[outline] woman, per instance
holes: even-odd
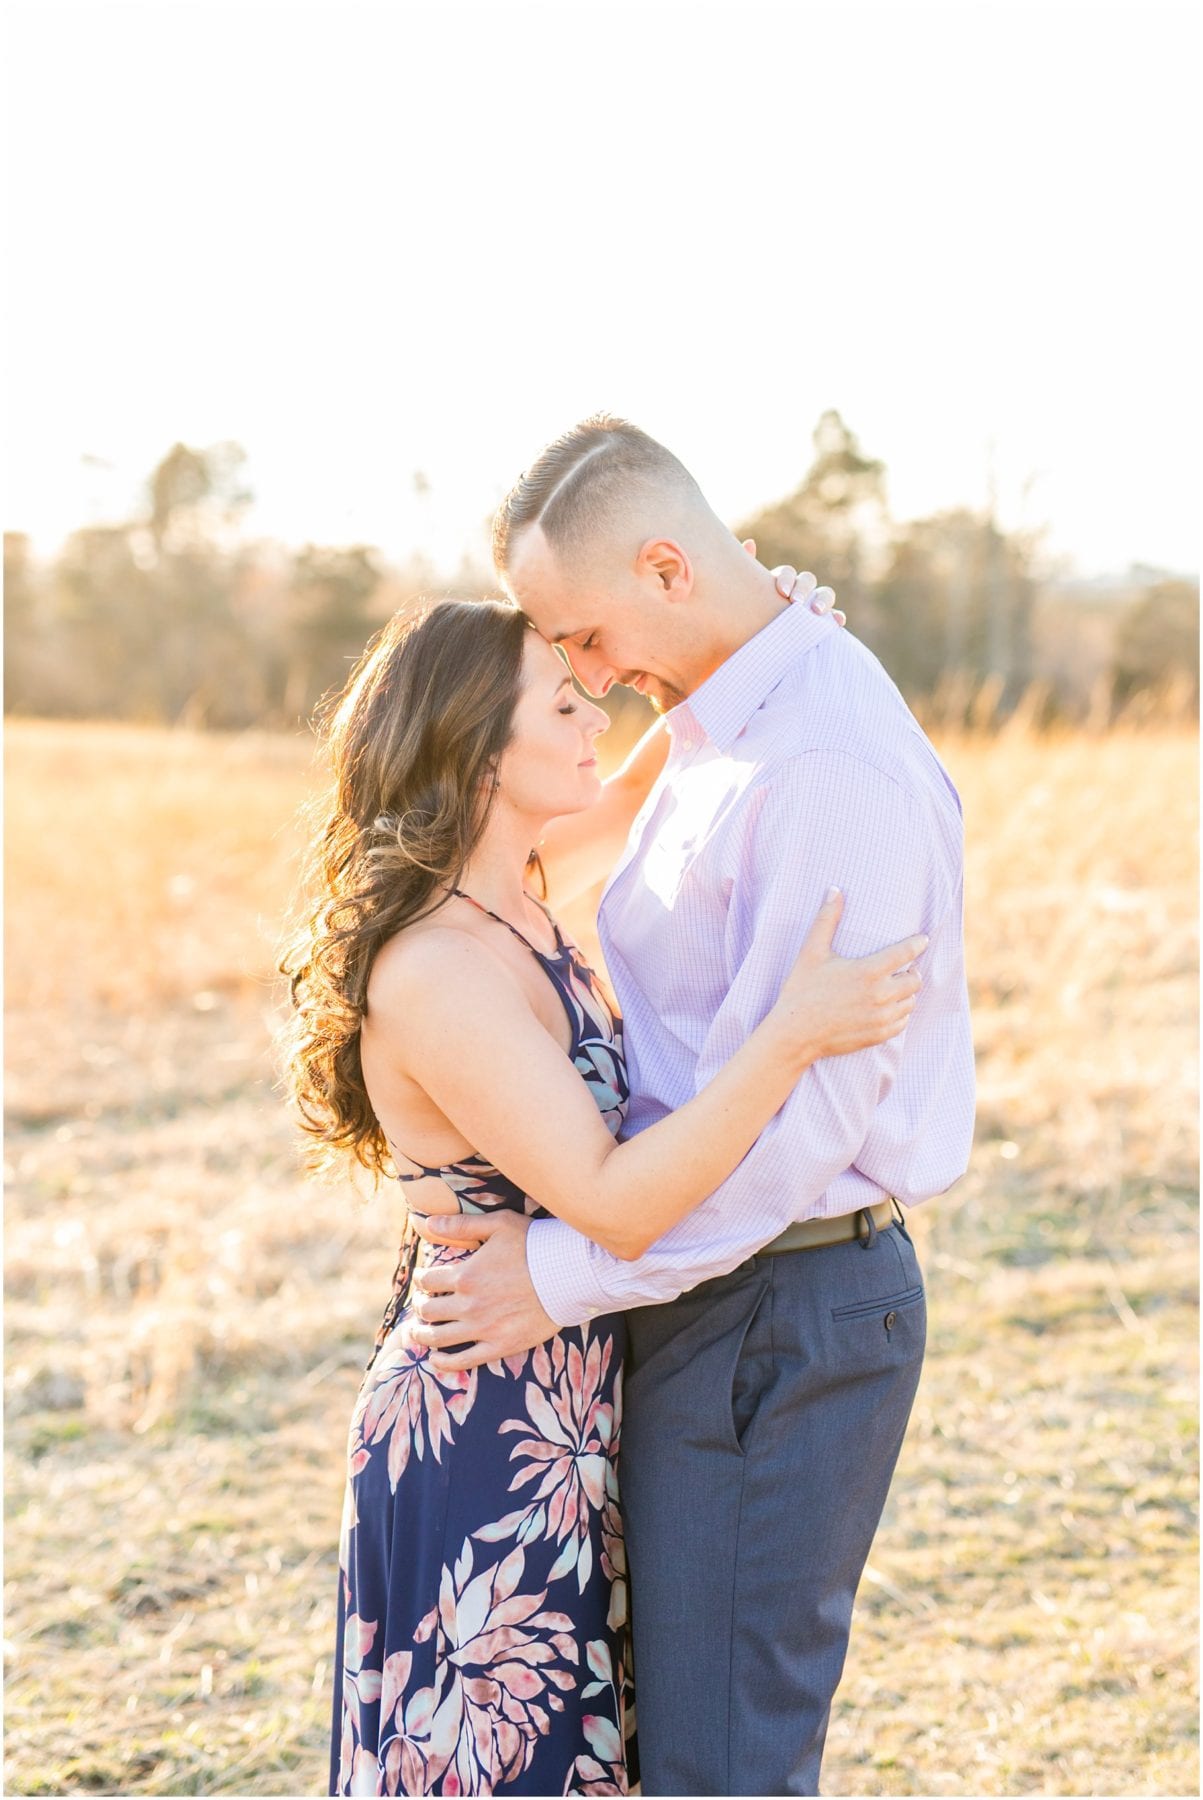
[[[774,1008],[700,1096],[626,1144],[618,1142],[627,1094],[620,1027],[598,979],[530,888],[534,842],[580,882],[592,808],[605,842],[626,826],[663,760],[662,729],[649,733],[618,780],[602,789],[593,748],[607,716],[575,692],[563,662],[514,607],[442,601],[417,618],[392,620],[365,654],[331,716],[334,797],[316,847],[317,909],[288,959],[296,1017],[288,1075],[318,1162],[344,1153],[407,1184],[412,1211],[551,1210],[620,1256],[635,1257],[728,1176],[813,1061],[878,1043],[904,1029],[920,979],[905,967],[924,947],[915,937],[856,963],[830,953],[839,899],[825,906]],[[407,1290],[419,1251],[408,1241],[351,1420],[341,1552],[330,1793],[626,1793],[624,1562],[617,1486],[623,1329],[621,1314],[562,1331],[532,1352],[467,1372],[437,1371],[408,1333]],[[466,1254],[421,1246],[423,1259]]]

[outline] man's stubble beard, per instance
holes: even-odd
[[[686,693],[660,678],[652,676],[643,671],[631,671],[621,684],[633,688],[636,681],[641,679],[649,683],[654,682],[656,687],[654,692],[649,688],[643,689],[643,695],[660,717],[673,709],[688,697]]]

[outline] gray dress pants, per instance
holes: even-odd
[[[854,1596],[879,1521],[917,1388],[925,1344],[926,1312],[921,1270],[906,1228],[895,1225],[860,1240],[768,1256],[760,1254],[665,1305],[631,1310],[620,1473],[630,1566],[636,1707],[643,1792],[648,1795],[816,1795],[830,1705],[844,1665]]]

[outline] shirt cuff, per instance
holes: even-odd
[[[591,1241],[561,1221],[553,1218],[533,1221],[525,1237],[528,1271],[537,1296],[545,1312],[561,1327],[582,1324],[608,1308],[606,1296],[600,1292],[592,1258],[596,1248]]]

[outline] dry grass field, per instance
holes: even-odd
[[[307,742],[25,722],[8,729],[8,979],[6,1636],[8,1793],[312,1795],[323,1793],[345,1423],[393,1269],[397,1200],[302,1182],[270,1063],[273,940],[296,872],[295,808],[314,777]],[[980,1123],[971,1173],[912,1219],[929,1286],[929,1358],[886,1518],[875,1547],[830,1732],[826,1785],[832,1794],[1182,1795],[1198,1791],[1195,1674],[1196,737],[1153,725],[1104,735],[945,737],[940,746],[963,795],[968,825],[968,940],[980,1073]]]

